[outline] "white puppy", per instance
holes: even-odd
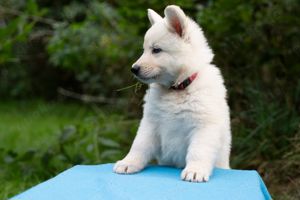
[[[152,159],[156,159],[160,165],[166,165],[184,168],[180,177],[185,181],[199,182],[208,181],[214,167],[228,169],[231,144],[231,136],[229,110],[226,99],[226,90],[219,69],[212,64],[213,54],[209,47],[202,31],[196,23],[185,15],[183,11],[178,6],[170,5],[164,11],[165,19],[152,10],[148,9],[148,16],[152,26],[147,32],[144,39],[144,51],[142,55],[133,66],[131,70],[140,81],[150,85],[144,98],[144,113],[137,134],[130,151],[124,159],[117,162],[114,167],[114,172],[124,174],[134,173],[143,169]]]

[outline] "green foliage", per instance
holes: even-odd
[[[49,41],[48,46],[48,50],[50,57],[50,61],[53,65],[67,69],[75,72],[77,80],[82,83],[82,88],[85,93],[99,93],[110,94],[112,89],[119,87],[125,83],[128,79],[124,78],[124,74],[127,74],[126,77],[130,77],[129,71],[127,66],[129,65],[128,61],[135,53],[138,48],[134,47],[135,41],[142,42],[141,37],[134,34],[134,29],[128,30],[118,24],[124,24],[124,20],[120,16],[113,7],[106,3],[100,3],[92,0],[88,5],[76,3],[64,7],[63,14],[67,18],[72,21],[71,23],[63,22],[55,25],[53,37]],[[84,19],[79,21],[73,19],[82,14]],[[107,82],[107,76],[113,77]],[[104,83],[107,87],[101,87]],[[132,37],[128,37],[131,32]],[[132,39],[135,35],[135,40]]]
[[[3,97],[7,96],[12,97],[29,96],[31,93],[31,88],[30,71],[28,66],[24,65],[24,60],[28,60],[28,53],[30,46],[31,37],[35,31],[34,28],[42,16],[46,14],[47,9],[40,9],[34,0],[30,0],[25,2],[1,1],[0,6],[0,55],[0,96]]]
[[[18,8],[26,10],[23,12],[10,9],[5,10],[0,3],[0,9],[3,13],[4,17],[0,22],[2,23],[2,27],[0,30],[0,65],[12,62],[20,62],[19,58],[23,52],[21,52],[16,49],[16,45],[18,46],[25,45],[28,38],[33,29],[36,22],[36,18],[41,16],[46,13],[44,9],[40,10],[38,9],[37,5],[34,0],[31,0],[26,3]],[[17,53],[17,55],[14,54]],[[5,5],[5,0],[4,3]],[[14,5],[9,5],[12,6]]]
[[[109,60],[115,60],[123,55],[118,55],[118,48],[125,48],[123,43],[125,38],[119,33],[123,31],[118,25],[120,22],[120,17],[112,7],[106,3],[90,2],[88,5],[75,3],[64,8],[64,14],[69,20],[73,20],[78,15],[85,15],[85,20],[78,22],[75,21],[70,23],[63,22],[55,26],[55,31],[53,37],[49,40],[48,48],[50,55],[50,61],[55,65],[77,71],[87,69],[89,66],[94,67],[100,66],[103,68],[108,68]]]

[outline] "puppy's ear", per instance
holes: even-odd
[[[181,37],[183,36],[186,26],[186,22],[187,18],[186,16],[180,7],[174,5],[170,5],[165,8],[164,12],[168,25],[168,26],[172,29],[170,30],[175,32]]]
[[[158,13],[157,13],[153,10],[151,9],[146,10],[148,11],[148,17],[151,24],[152,25],[157,22],[163,19],[162,18]]]

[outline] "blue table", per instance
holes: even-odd
[[[181,169],[157,166],[150,166],[141,172],[133,175],[119,175],[112,172],[113,164],[106,164],[102,165],[88,166],[82,165],[76,166],[62,173],[57,176],[34,187],[12,198],[12,200],[104,200],[134,199],[141,200],[147,199],[152,200],[162,200],[166,199],[170,200],[177,199],[224,200],[270,200],[271,198],[260,176],[256,171],[242,170],[233,170],[215,169],[209,182],[205,183],[193,183],[180,180]]]

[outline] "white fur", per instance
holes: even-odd
[[[135,64],[141,66],[140,73],[136,78],[150,85],[144,98],[144,113],[137,134],[130,151],[126,157],[115,164],[114,169],[115,173],[134,173],[143,169],[152,159],[156,159],[160,165],[166,165],[184,168],[181,175],[182,180],[197,182],[208,181],[214,167],[229,168],[229,160],[231,141],[229,110],[226,99],[226,90],[219,69],[212,64],[213,54],[207,43],[202,31],[196,23],[187,17],[179,7],[171,5],[165,9],[165,18],[162,18],[152,10],[148,10],[148,15],[152,25],[145,35],[144,46],[144,53]],[[185,90],[174,90],[168,88],[172,85],[179,83],[195,72],[199,72],[197,77]],[[161,48],[162,52],[156,54],[152,53],[152,46]]]

